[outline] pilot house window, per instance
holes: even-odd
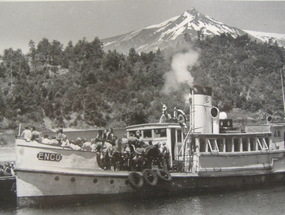
[[[177,130],[177,142],[182,142],[182,134],[181,130]]]
[[[154,129],[154,138],[166,137],[166,129]]]
[[[143,130],[143,137],[146,138],[152,138],[152,130]]]

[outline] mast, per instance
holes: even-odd
[[[281,76],[281,80],[282,92],[283,104],[284,112],[284,116],[283,116],[285,119],[285,103],[284,90],[283,75],[283,71],[285,67],[285,65],[283,65],[283,69],[280,70]]]

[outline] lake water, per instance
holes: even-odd
[[[38,215],[42,214],[47,215],[59,214],[64,215],[116,215],[123,215],[127,214],[134,215],[192,215],[238,215],[240,214],[245,215],[251,214],[266,215],[285,214],[285,186],[279,186],[268,189],[263,189],[242,191],[238,191],[229,193],[205,195],[193,196],[187,196],[162,199],[138,201],[122,201],[102,203],[94,203],[87,205],[74,205],[44,208],[5,208],[0,209],[0,215]]]
[[[49,215],[57,214],[64,215],[123,215],[127,214],[142,215],[184,215],[188,214],[199,215],[223,215],[234,214],[232,215],[245,214],[273,215],[285,214],[285,183],[284,186],[252,190],[240,191],[218,194],[213,193],[195,196],[188,195],[170,198],[154,199],[156,200],[150,199],[142,201],[130,200],[88,204],[84,205],[79,204],[71,205],[66,205],[44,208],[19,208],[12,206],[0,207],[0,215],[41,215],[39,214]],[[1,161],[10,161],[15,160],[14,143],[13,144],[14,135],[9,135],[9,144],[0,147],[0,155]],[[82,137],[90,135],[90,139],[97,134],[92,131],[87,131],[89,132],[65,133],[70,137]],[[123,129],[120,134],[124,133]]]

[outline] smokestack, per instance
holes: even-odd
[[[192,118],[191,121],[192,119],[193,132],[196,133],[209,134],[213,133],[213,121],[214,117],[215,119],[219,117],[219,111],[217,108],[213,108],[212,105],[212,89],[209,87],[204,87],[196,85],[192,88],[193,100],[192,98],[191,111],[194,114],[191,114]],[[217,129],[215,126],[215,133]]]

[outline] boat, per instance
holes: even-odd
[[[212,88],[195,85],[191,88],[189,94],[189,121],[187,125],[176,116],[171,119],[161,118],[160,122],[127,126],[126,131],[128,140],[133,139],[137,132],[139,132],[139,141],[159,147],[163,143],[169,150],[169,167],[162,166],[154,162],[146,168],[112,170],[108,168],[103,168],[100,164],[97,153],[90,151],[74,150],[52,145],[43,144],[36,141],[28,142],[20,138],[16,138],[16,163],[17,201],[19,205],[32,205],[78,201],[98,201],[116,198],[148,198],[152,196],[170,196],[182,193],[189,195],[201,192],[206,192],[269,186],[285,183],[285,153],[283,137],[284,126],[276,125],[269,120],[262,126],[246,126],[242,129],[234,127],[232,120],[225,117],[221,118],[221,113],[218,108],[212,105]],[[164,106],[164,116],[166,111]]]

